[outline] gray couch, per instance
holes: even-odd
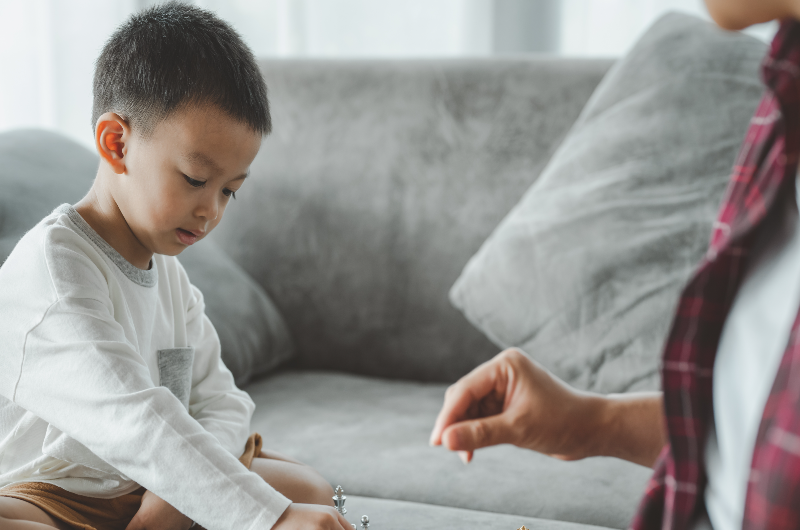
[[[467,467],[445,449],[428,447],[428,437],[447,385],[499,350],[449,303],[448,292],[466,264],[549,163],[613,61],[522,57],[512,59],[409,61],[265,61],[262,65],[269,88],[275,128],[252,167],[252,175],[210,239],[268,293],[284,320],[295,345],[293,358],[244,386],[258,405],[251,429],[262,434],[267,446],[311,464],[333,483],[345,487],[352,523],[365,512],[376,530],[409,528],[426,529],[575,529],[590,525],[624,529],[633,515],[651,470],[608,457],[566,463],[508,445],[481,450]],[[42,131],[17,131],[0,134],[0,225],[0,253],[7,253],[24,230],[60,202],[76,202],[90,185],[97,164],[95,156],[64,138]],[[733,125],[733,145],[743,137],[745,122]],[[704,199],[712,216],[720,197],[710,194]],[[755,69],[747,67],[746,82],[757,86]],[[49,145],[50,157],[38,156],[41,145]],[[656,371],[656,352],[651,352],[651,372]],[[244,384],[253,374],[236,378]]]
[[[480,451],[468,467],[441,448],[429,448],[427,441],[447,384],[499,351],[450,305],[447,294],[464,265],[530,185],[557,148],[611,62],[522,58],[480,61],[365,62],[264,62],[263,67],[271,92],[275,129],[253,166],[254,177],[213,237],[269,292],[286,319],[297,347],[293,370],[247,386],[258,405],[253,427],[264,435],[267,444],[310,464],[351,494],[367,497],[350,499],[354,514],[369,513],[374,528],[539,528],[562,521],[622,528],[629,522],[651,470],[605,457],[568,464],[510,446]]]

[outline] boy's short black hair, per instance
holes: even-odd
[[[92,127],[96,127],[98,118],[105,112],[116,112],[129,122],[131,127],[147,137],[157,123],[187,105],[210,103],[249,126],[256,132],[266,136],[272,130],[266,86],[251,51],[234,29],[211,12],[183,3],[173,1],[152,7],[134,15],[114,32],[105,45],[94,67]]]

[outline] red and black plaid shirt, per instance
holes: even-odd
[[[708,428],[712,420],[712,370],[723,326],[741,281],[757,227],[777,202],[779,194],[794,194],[800,144],[800,21],[788,20],[783,22],[761,71],[768,88],[752,121],[734,169],[728,191],[716,224],[708,252],[682,294],[665,348],[662,371],[665,411],[669,442],[661,454],[632,528],[636,530],[661,528],[667,530],[688,528],[702,508],[706,478],[703,457]],[[755,445],[744,513],[743,529],[800,529],[800,313],[794,323],[789,340],[763,414]]]

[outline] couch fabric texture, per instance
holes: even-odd
[[[451,292],[452,302],[500,348],[518,346],[574,387],[607,393],[660,388],[658,364],[678,295],[705,251],[734,160],[763,90],[757,74],[766,45],[746,35],[723,31],[709,23],[684,15],[673,14],[662,18],[604,78],[547,168],[466,266]]]
[[[648,468],[613,458],[591,458],[573,462],[564,462],[527,450],[505,445],[479,450],[470,464],[465,466],[456,455],[442,448],[429,448],[428,440],[435,418],[441,407],[446,384],[409,381],[390,381],[361,376],[305,371],[284,373],[250,385],[247,389],[257,404],[251,428],[263,435],[265,447],[274,448],[311,465],[333,484],[342,484],[346,493],[519,516],[520,523],[508,530],[517,530],[527,518],[555,520],[617,528],[627,528],[652,471]]]
[[[465,263],[535,179],[608,68],[611,61],[540,59],[437,61],[267,61],[260,63],[269,88],[274,129],[252,166],[252,175],[211,237],[268,291],[286,320],[297,346],[296,367],[339,370],[382,377],[449,382],[496,354],[496,347],[451,306],[446,295]]]
[[[382,530],[462,530],[470,528],[485,530],[515,530],[523,525],[530,530],[591,530],[601,528],[596,526],[581,525],[550,520],[456,508],[409,502],[347,495],[346,507],[350,513],[347,517],[352,522],[358,523],[361,514],[369,514],[371,528]]]

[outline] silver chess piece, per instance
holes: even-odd
[[[344,506],[347,498],[344,494],[344,489],[338,484],[335,490],[335,494],[332,498],[336,509],[343,517],[347,512]]]
[[[361,529],[363,530],[367,530],[370,526],[369,522],[369,518],[367,515],[363,515],[361,519]]]

